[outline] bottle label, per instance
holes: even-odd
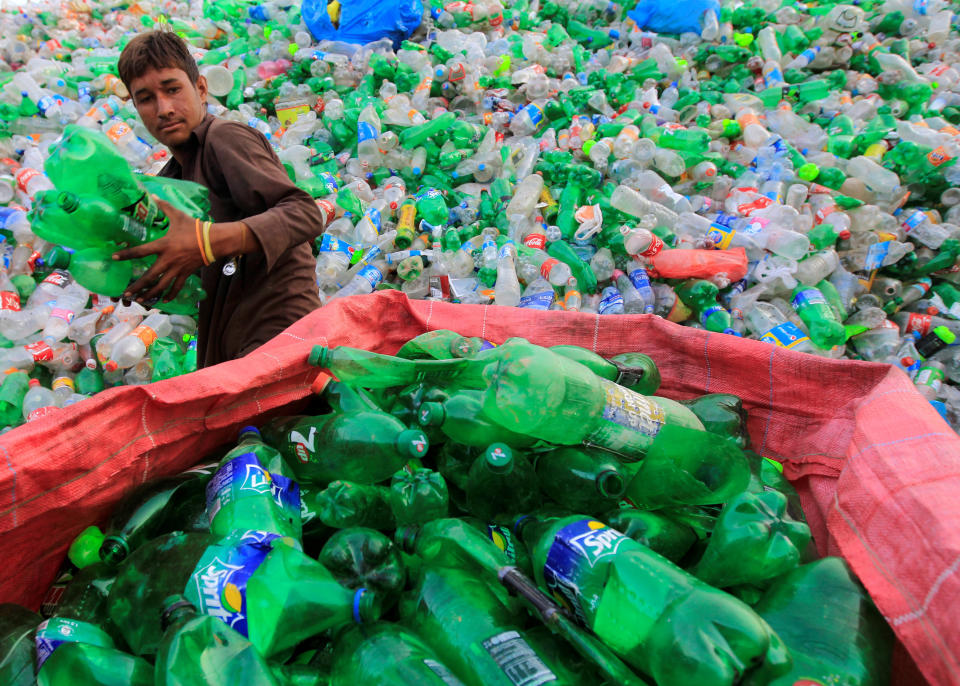
[[[121,211],[147,227],[154,227],[165,228],[168,223],[166,216],[162,213],[157,205],[150,198],[148,194],[144,193],[139,200]],[[110,179],[104,180],[102,173],[98,180],[98,185],[107,197],[121,191],[121,186],[116,185],[111,189]]]
[[[54,379],[50,388],[55,391],[61,388],[68,388],[71,390],[75,390],[75,385],[73,379],[67,376],[61,376]]]
[[[491,524],[487,524],[487,530],[489,539],[504,553],[506,558],[510,564],[516,564],[517,560],[516,551],[513,534],[510,529],[499,525]]]
[[[652,288],[646,269],[641,267],[630,272],[628,276],[629,279],[636,289],[642,293]]]
[[[545,279],[549,279],[549,275],[554,267],[559,264],[559,260],[553,258],[549,258],[542,263],[540,268],[540,272],[541,276]]]
[[[514,686],[537,686],[557,680],[557,676],[546,666],[533,649],[517,631],[508,631],[493,636],[482,642],[483,647],[502,670]]]
[[[107,137],[115,144],[119,145],[122,138],[131,132],[131,128],[124,122],[118,120],[109,127],[106,132]]]
[[[158,337],[158,335],[155,330],[147,326],[141,324],[132,331],[131,335],[139,338],[145,347],[145,348],[149,349],[153,343]]]
[[[20,298],[18,293],[9,291],[0,292],[0,310],[17,311],[21,310]]]
[[[37,170],[29,168],[21,168],[16,174],[15,176],[18,188],[24,193],[28,192],[27,187],[30,181],[34,178],[41,175],[41,172]]]
[[[622,309],[624,304],[622,294],[617,290],[611,289],[608,295],[602,298],[598,305],[598,313],[602,315],[610,314],[619,309]]]
[[[939,369],[931,367],[922,367],[917,374],[914,380],[915,385],[924,385],[929,386],[937,390],[941,387],[944,376],[944,372]]]
[[[625,447],[630,441],[630,436],[623,436],[623,429],[652,438],[656,436],[667,420],[663,408],[652,399],[606,380],[602,380],[606,396],[602,417],[609,423],[602,426],[592,433],[589,440],[607,449],[615,452]],[[622,461],[637,461],[640,455],[621,455]]]
[[[717,305],[709,307],[701,313],[700,320],[701,324],[705,326],[709,318],[716,313],[721,312],[725,312],[724,308]]]
[[[53,350],[47,342],[43,341],[37,341],[37,342],[24,346],[25,350],[30,353],[33,358],[34,362],[39,363],[53,360],[54,355]]]
[[[779,347],[783,347],[789,349],[797,347],[805,341],[809,341],[809,337],[795,324],[788,321],[771,329],[765,333],[761,335],[760,340],[774,344]]]
[[[448,670],[446,666],[434,660],[428,658],[423,660],[424,665],[434,673],[442,682],[448,686],[463,686],[463,682],[462,682]]]
[[[902,223],[903,230],[908,234],[927,219],[926,215],[921,210],[913,210]]]
[[[43,281],[44,284],[50,284],[61,288],[67,285],[70,279],[69,273],[59,270],[55,270],[48,275]]]
[[[357,249],[352,245],[338,238],[325,233],[322,237],[319,252],[338,252],[347,256],[352,260],[353,256]]]
[[[889,252],[891,241],[883,241],[870,245],[865,256],[864,269],[871,271],[881,267]]]
[[[555,298],[554,290],[550,290],[528,295],[521,296],[518,306],[520,308],[540,310],[549,310],[553,303]]]
[[[371,207],[366,211],[365,215],[376,230],[378,234],[382,233],[382,214],[377,208]]]
[[[639,256],[650,258],[659,253],[664,247],[664,243],[662,239],[654,234],[652,234],[652,238],[650,246],[645,250],[639,253]]]
[[[543,110],[537,105],[531,102],[525,109],[530,120],[534,127],[538,127],[543,119]]]
[[[74,312],[65,309],[59,308],[55,308],[50,312],[50,316],[56,318],[60,319],[68,324],[72,322],[75,316]]]
[[[187,583],[184,593],[187,598],[201,613],[218,618],[243,636],[248,636],[246,592],[247,583],[272,549],[271,541],[278,537],[272,534],[266,535],[261,532],[247,532],[234,544],[221,544],[209,546],[203,553]]]
[[[905,333],[908,334],[915,331],[920,333],[921,336],[925,335],[929,332],[931,325],[932,315],[917,313],[910,313],[905,328]]]
[[[713,244],[713,248],[724,250],[728,248],[737,232],[732,229],[727,229],[715,223],[711,227],[706,236]]]
[[[382,282],[383,278],[382,272],[376,267],[372,265],[368,265],[359,271],[357,275],[365,280],[374,288]]]
[[[46,661],[61,644],[75,642],[113,648],[114,644],[111,638],[103,630],[91,623],[60,617],[53,617],[44,621],[37,626],[35,637],[37,668],[38,672]]]
[[[367,140],[375,140],[379,137],[375,127],[371,124],[366,122],[359,122],[357,128],[358,143],[361,143]]]
[[[523,240],[523,244],[528,247],[540,250],[544,250],[546,245],[546,237],[544,233],[535,232],[527,235]]]
[[[261,464],[254,453],[244,453],[229,461],[218,470],[206,487],[206,509],[209,521],[212,523],[219,510],[235,501],[262,494],[273,496],[273,486],[271,476]]]
[[[271,493],[276,503],[285,515],[295,521],[300,517],[302,509],[301,502],[300,488],[298,483],[292,479],[282,475],[271,473]]]
[[[60,409],[54,405],[50,405],[37,408],[29,413],[25,421],[33,421],[50,415]]]
[[[811,288],[807,288],[798,292],[794,297],[792,301],[793,307],[799,311],[801,308],[818,305],[827,305],[825,298],[818,289]]]
[[[586,612],[595,610],[598,600],[594,593],[584,594],[591,585],[584,577],[599,564],[611,561],[627,537],[603,523],[592,519],[582,519],[567,525],[557,532],[547,555],[543,570],[546,587],[554,596],[566,600],[565,604],[574,611],[580,622],[589,626],[589,621]]]

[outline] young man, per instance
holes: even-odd
[[[328,206],[325,217],[312,198],[294,185],[265,137],[256,129],[209,115],[206,108],[207,85],[185,43],[173,32],[155,31],[136,36],[123,50],[118,63],[119,76],[128,89],[140,117],[150,133],[171,150],[173,157],[159,175],[197,182],[209,188],[213,225],[207,227],[161,200],[157,202],[170,220],[170,228],[162,239],[118,252],[113,258],[122,260],[157,254],[156,263],[126,291],[125,297],[145,302],[166,292],[168,298],[179,291],[188,275],[201,268],[202,284],[207,296],[199,308],[198,362],[201,368],[240,357],[262,344],[320,305],[315,281],[315,263],[309,243],[333,217],[333,206]]]

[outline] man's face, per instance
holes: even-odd
[[[206,113],[205,102],[207,91],[206,80],[202,75],[196,84],[192,83],[185,72],[178,68],[150,69],[141,76],[132,80],[129,88],[138,114],[149,132],[161,143],[172,149],[183,145],[188,139],[192,131],[202,120]]]

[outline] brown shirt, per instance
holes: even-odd
[[[198,365],[204,367],[243,356],[321,305],[315,281],[315,262],[308,242],[323,232],[324,218],[313,199],[293,184],[266,138],[258,131],[241,123],[217,118],[209,113],[190,135],[193,145],[182,165],[172,158],[158,175],[197,182],[209,188],[212,219],[217,222],[243,221],[257,237],[263,251],[242,256],[232,277],[224,275],[222,270],[230,257],[223,257],[201,271],[202,284],[207,296],[199,305]]]

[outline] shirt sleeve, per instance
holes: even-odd
[[[322,233],[333,212],[333,207],[321,209],[309,194],[294,185],[266,138],[258,131],[240,123],[226,122],[209,141],[207,152],[213,155],[228,189],[233,202],[243,215],[243,221],[255,235],[262,247],[268,272],[272,270],[280,256],[290,248],[313,239]]]

